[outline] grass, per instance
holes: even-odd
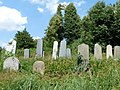
[[[19,58],[21,65],[20,70],[16,72],[15,71],[11,72],[7,72],[3,70],[2,69],[2,65],[3,61],[1,59],[0,64],[0,90],[120,90],[120,61],[115,61],[111,59],[108,60],[104,59],[100,61],[97,61],[92,58],[90,60],[91,70],[86,72],[85,71],[81,72],[77,72],[75,68],[76,68],[77,59],[75,58],[70,59],[62,58],[58,59],[55,61],[52,60],[50,56],[49,57],[41,58],[36,58],[24,59],[23,57],[19,57]],[[37,60],[41,60],[45,62],[45,73],[42,77],[40,74],[34,73],[32,71],[32,67],[33,63]]]

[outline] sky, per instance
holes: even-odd
[[[58,4],[62,4],[67,5],[71,2],[74,3],[75,7],[77,8],[77,12],[80,16],[80,18],[85,17],[83,16],[87,15],[88,10],[94,5],[95,5],[98,0],[0,0],[0,46],[2,46],[2,47],[7,44],[10,40],[14,38],[17,31],[21,31],[22,30],[26,27],[27,30],[32,37],[37,38],[43,38],[45,35],[45,30],[49,24],[50,19],[51,19],[56,12]],[[117,0],[101,0],[103,1],[107,4],[112,4],[116,3]]]

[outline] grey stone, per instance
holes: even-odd
[[[115,46],[114,49],[114,59],[116,60],[120,59],[120,46]]]
[[[69,48],[67,48],[66,52],[66,56],[67,58],[71,58],[71,49]]]
[[[29,58],[30,56],[30,50],[28,49],[24,49],[24,58]]]
[[[98,60],[101,60],[102,58],[102,49],[100,45],[99,44],[95,44],[94,49],[94,58]]]
[[[83,43],[84,44],[79,45],[78,48],[78,54],[82,55],[82,59],[87,60],[88,62],[89,58],[89,46]]]
[[[55,61],[56,60],[58,51],[58,42],[56,41],[54,41],[53,48],[52,57]]]
[[[42,39],[38,39],[37,43],[36,56],[44,57],[43,56],[43,40]]]
[[[61,41],[60,46],[59,57],[66,57],[66,40],[65,39]]]
[[[106,52],[106,59],[110,58],[109,57],[113,58],[112,47],[111,45],[107,45]]]
[[[10,57],[6,59],[3,63],[3,69],[12,70],[13,70],[17,71],[19,68],[20,63],[18,59],[14,57]]]
[[[33,68],[33,72],[36,72],[41,74],[44,75],[45,67],[45,65],[43,61],[36,61],[35,63],[34,61]]]

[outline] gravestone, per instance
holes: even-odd
[[[19,65],[20,63],[18,59],[14,57],[10,57],[6,59],[3,63],[3,69],[8,70],[13,70],[17,71],[19,69]]]
[[[106,59],[110,58],[109,57],[113,58],[112,50],[112,46],[111,45],[107,45],[106,54]]]
[[[79,45],[78,48],[78,54],[79,54],[83,57],[80,57],[84,60],[90,61],[89,60],[89,46],[88,45],[83,43],[84,44]]]
[[[102,58],[102,49],[100,45],[99,44],[95,44],[94,49],[94,58],[98,60],[101,60]]]
[[[58,48],[58,42],[56,41],[54,41],[53,47],[52,58],[56,60],[57,56]]]
[[[34,61],[33,68],[33,72],[36,72],[41,74],[44,75],[45,67],[45,65],[43,61],[36,61],[35,63]]]
[[[38,39],[37,43],[36,56],[44,57],[43,56],[43,40],[42,39]]]
[[[15,54],[16,50],[16,41],[14,40],[9,41],[12,43],[10,45],[9,43],[4,47],[5,49],[5,50],[14,54]]]
[[[30,56],[30,50],[28,49],[24,49],[24,58],[29,58]]]
[[[67,58],[71,58],[71,50],[72,49],[68,48],[66,50],[66,56]]]
[[[66,40],[65,39],[60,42],[60,46],[59,57],[66,57]]]
[[[116,60],[120,59],[120,46],[115,46],[114,49],[114,59]]]

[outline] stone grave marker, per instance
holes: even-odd
[[[7,70],[11,70],[9,71],[13,70],[17,71],[19,68],[20,63],[18,59],[14,57],[10,57],[6,59],[3,63],[3,69]]]
[[[65,39],[60,42],[60,46],[59,57],[66,57],[66,40]]]
[[[53,48],[52,57],[55,61],[56,60],[58,51],[58,42],[56,41],[54,41]]]
[[[42,39],[38,39],[37,43],[36,56],[44,57],[43,56],[43,40]]]
[[[113,58],[112,50],[112,46],[111,45],[107,45],[106,52],[106,59],[110,58],[109,57]]]
[[[29,58],[30,56],[30,50],[28,49],[24,49],[24,58]]]
[[[89,61],[89,46],[88,45],[83,43],[84,44],[79,45],[78,48],[78,54],[82,55],[82,59]]]
[[[114,59],[116,60],[120,59],[120,46],[115,46],[114,49]]]
[[[33,68],[33,72],[36,72],[42,74],[40,75],[44,75],[45,67],[45,65],[43,61],[36,61],[35,63],[34,61]]]
[[[71,50],[72,49],[68,48],[66,50],[66,56],[67,58],[71,58]]]
[[[102,58],[102,49],[100,45],[99,44],[95,44],[94,49],[94,58],[98,60],[101,60]]]

